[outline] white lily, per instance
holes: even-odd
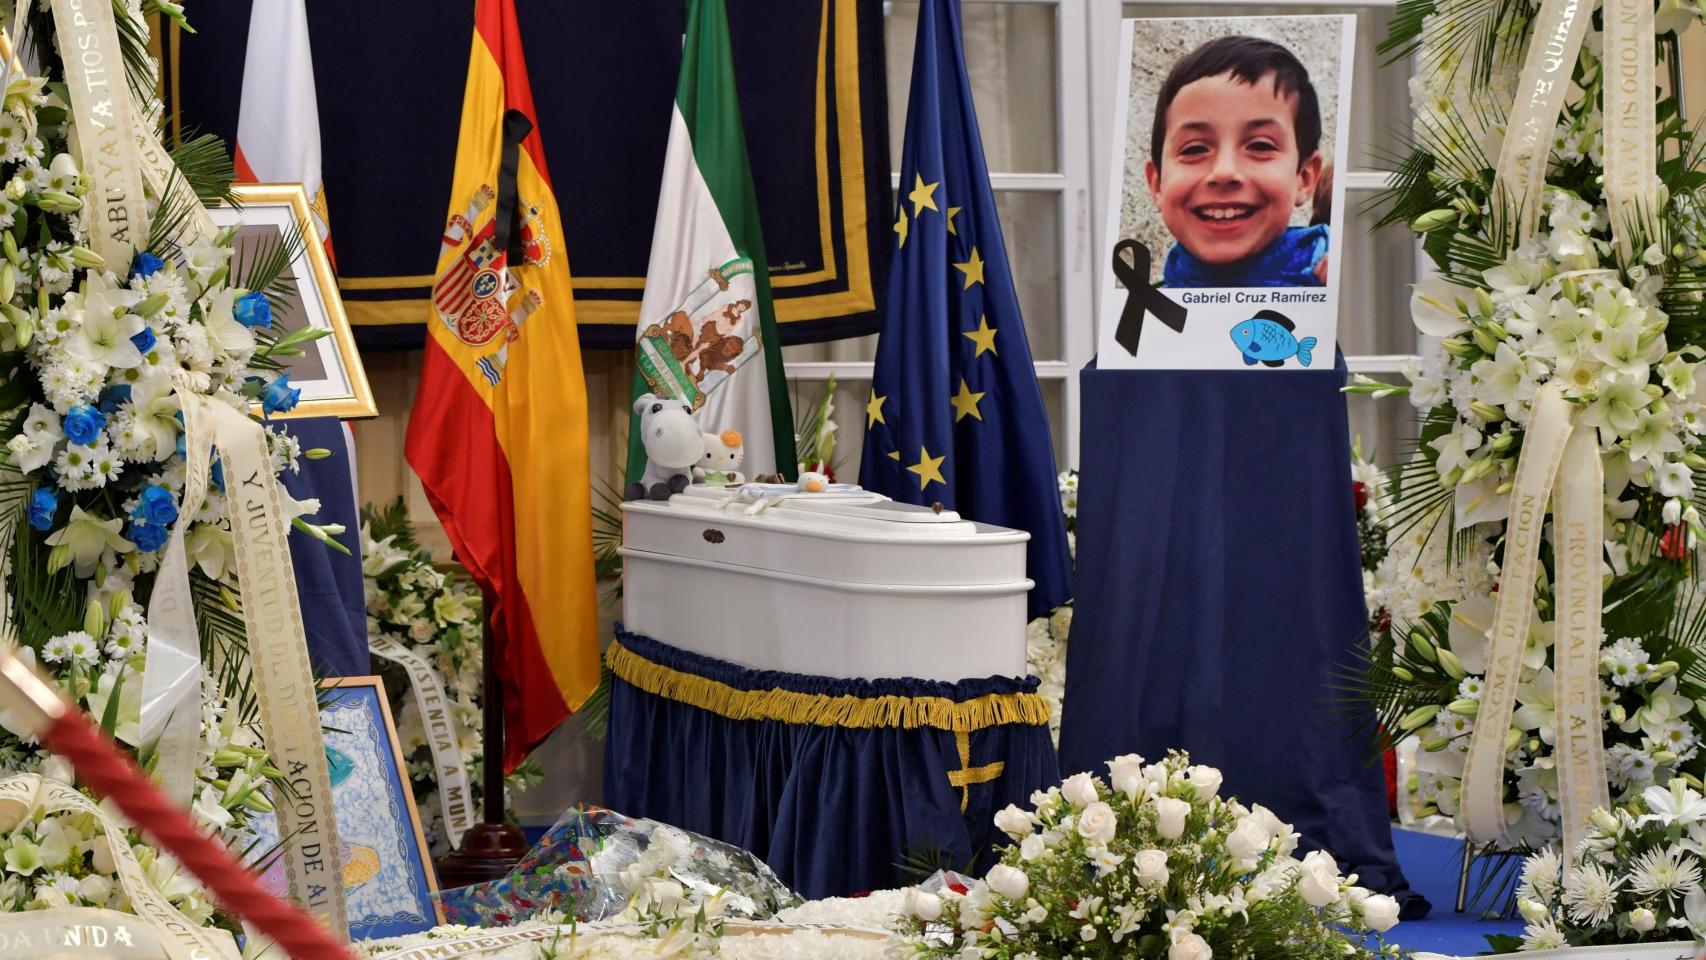
[[[1706,822],[1706,797],[1688,787],[1685,781],[1679,778],[1672,781],[1670,787],[1650,786],[1643,791],[1642,798],[1649,812],[1638,819],[1639,824],[1655,822],[1667,827],[1679,823],[1686,827]]]
[[[1450,472],[1455,468],[1467,468],[1471,461],[1471,453],[1481,445],[1483,438],[1482,434],[1472,426],[1459,421],[1450,433],[1438,437],[1428,443],[1438,452],[1437,469],[1442,476]]]
[[[1448,337],[1469,330],[1469,325],[1466,316],[1467,306],[1473,302],[1473,292],[1437,276],[1415,283],[1410,303],[1412,320],[1419,331],[1427,336]]]
[[[98,563],[107,552],[121,554],[133,550],[133,545],[120,534],[124,518],[100,520],[84,511],[81,506],[73,505],[70,519],[66,526],[51,534],[45,541],[49,546],[65,546],[78,576],[87,577],[93,574]]]
[[[1591,350],[1595,326],[1592,316],[1561,299],[1552,301],[1535,317],[1540,334],[1532,349],[1536,355],[1564,361],[1576,358]]]
[[[218,525],[209,523],[196,523],[191,526],[185,536],[186,552],[209,578],[216,581],[222,580],[235,567],[235,548],[231,532]]]
[[[1626,323],[1620,326],[1604,332],[1593,348],[1593,355],[1619,374],[1643,386],[1649,381],[1651,366],[1661,358],[1665,351],[1665,341],[1662,335],[1653,336],[1643,345],[1644,334],[1640,326],[1633,323]]]
[[[118,369],[128,369],[141,363],[141,353],[129,338],[143,330],[143,320],[128,311],[141,299],[139,294],[119,284],[111,274],[91,273],[81,291],[68,292],[65,297],[65,310],[72,315],[81,314],[81,321],[66,339],[66,349],[71,355]]]
[[[1645,460],[1657,467],[1662,467],[1666,454],[1682,452],[1684,446],[1674,424],[1674,417],[1668,409],[1661,413],[1656,413],[1649,409],[1640,414],[1635,427],[1627,436],[1630,443],[1629,455],[1632,460]]]
[[[1602,439],[1610,442],[1633,431],[1639,421],[1639,413],[1650,405],[1653,399],[1634,378],[1617,376],[1608,384],[1602,387],[1595,399],[1581,413],[1581,422],[1601,428]]]
[[[1541,669],[1532,681],[1519,685],[1516,698],[1521,705],[1513,714],[1513,721],[1520,729],[1537,732],[1540,739],[1547,744],[1554,744],[1556,734],[1556,710],[1554,698],[1554,674],[1550,667]]]
[[[1476,361],[1471,368],[1474,385],[1471,392],[1476,398],[1488,404],[1510,408],[1519,407],[1532,399],[1537,388],[1537,379],[1545,374],[1544,364],[1537,359],[1522,356],[1507,342],[1501,341],[1497,346],[1494,356]]]
[[[154,460],[165,460],[175,452],[181,426],[177,419],[181,406],[174,392],[170,377],[164,373],[158,373],[144,378],[132,385],[131,405],[136,417],[136,428],[147,438],[147,445],[151,447]]]
[[[238,363],[246,363],[256,350],[257,342],[252,331],[237,320],[234,313],[234,307],[237,291],[229,286],[217,291],[207,302],[204,310],[205,322],[211,342],[215,348]]]

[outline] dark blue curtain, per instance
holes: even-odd
[[[605,802],[612,809],[665,822],[741,846],[764,859],[783,881],[809,899],[898,886],[911,881],[896,866],[906,855],[937,851],[955,869],[982,860],[1006,837],[993,827],[993,814],[1011,802],[1027,806],[1032,792],[1059,782],[1047,724],[1004,724],[969,733],[970,766],[975,770],[1001,761],[1001,773],[964,791],[950,782],[950,772],[963,769],[954,732],[932,728],[850,728],[760,720],[732,720],[696,706],[650,693],[618,677],[613,680],[606,750]],[[685,651],[617,627],[618,643],[653,664],[749,691],[778,689],[831,696],[944,697],[959,703],[990,694],[1035,693],[1036,679],[996,678],[948,683],[904,679],[861,681],[752,670]]]
[[[1348,711],[1335,687],[1338,671],[1354,666],[1366,626],[1341,360],[1337,371],[1083,371],[1076,605],[1070,642],[1060,758],[1063,772],[1105,772],[1105,760],[1132,751],[1154,759],[1173,747],[1189,749],[1194,760],[1222,768],[1227,790],[1247,803],[1261,803],[1295,826],[1306,843],[1329,850],[1368,887],[1407,899],[1408,912],[1426,911],[1425,901],[1412,898],[1393,851],[1383,773],[1364,753],[1367,718]]]
[[[324,447],[333,454],[323,460],[300,459],[298,472],[287,471],[281,477],[284,487],[296,500],[319,499],[321,509],[304,519],[319,524],[340,523],[346,531],[335,538],[351,551],[348,556],[295,529],[291,530],[289,542],[312,666],[317,677],[361,676],[373,673],[367,643],[365,595],[361,561],[360,523],[351,469],[351,452],[341,421],[328,417],[279,421],[285,432],[296,438],[304,451]]]

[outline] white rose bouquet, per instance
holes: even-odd
[[[1676,778],[1666,786],[1650,786],[1630,802],[1609,810],[1597,809],[1583,843],[1567,864],[1550,848],[1526,860],[1517,894],[1518,907],[1527,925],[1522,938],[1498,938],[1493,944],[1498,949],[1544,950],[1568,946],[1597,946],[1674,941],[1706,942],[1706,889],[1702,885],[1702,843],[1706,841],[1706,802],[1697,783]]]
[[[912,957],[1019,959],[1130,957],[1201,960],[1217,957],[1259,957],[1263,960],[1318,960],[1325,957],[1398,957],[1398,948],[1381,944],[1379,934],[1397,924],[1398,903],[1355,886],[1355,876],[1342,876],[1332,856],[1318,851],[1296,860],[1297,834],[1270,811],[1220,797],[1221,774],[1176,752],[1153,765],[1132,754],[1109,761],[1107,780],[1083,772],[1034,797],[1033,811],[1010,806],[997,815],[995,824],[1013,839],[993,868],[963,894],[912,891],[908,897]]]

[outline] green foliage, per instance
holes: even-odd
[[[237,285],[252,291],[264,291],[276,318],[287,316],[295,281],[288,274],[292,265],[300,258],[305,248],[305,225],[297,224],[276,233],[269,233],[253,244],[237,243],[235,247],[230,271]]]
[[[417,553],[422,549],[415,535],[403,497],[400,495],[384,506],[369,504],[363,506],[360,512],[360,520],[372,539],[380,541],[390,537],[396,547],[412,554]]]
[[[10,523],[15,539],[12,545],[12,579],[13,625],[17,641],[39,652],[44,644],[54,637],[81,629],[83,623],[85,589],[69,565],[53,571],[48,561],[49,550],[43,542],[45,536],[21,523]],[[7,467],[3,481],[5,503],[21,517],[34,483],[25,488],[19,479],[21,475]],[[16,506],[11,506],[15,497],[19,499]]]
[[[956,862],[948,851],[933,842],[904,845],[900,853],[900,860],[893,864],[898,876],[908,884],[916,884],[926,880],[940,871],[950,871],[971,877],[982,851],[976,851],[963,862]]]

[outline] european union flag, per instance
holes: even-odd
[[[901,501],[942,505],[974,520],[1029,531],[1028,574],[1035,584],[1028,601],[1032,618],[1044,614],[1070,597],[1070,561],[1049,428],[1008,263],[982,148],[962,49],[958,0],[922,0],[920,10],[904,145],[893,255],[869,401],[860,484]]]

